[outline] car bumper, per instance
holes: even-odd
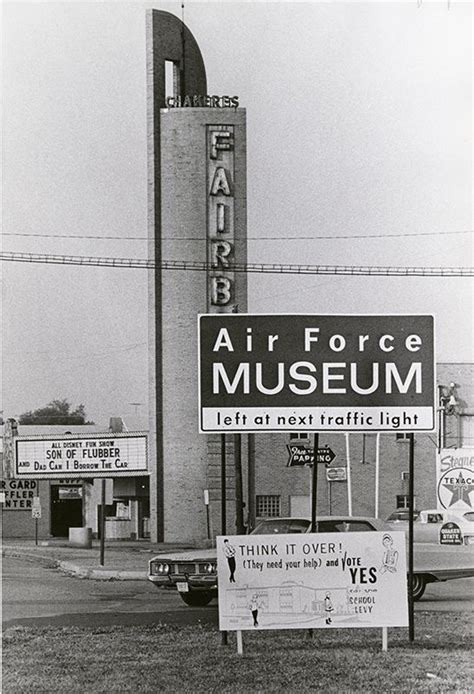
[[[190,590],[213,590],[217,591],[217,576],[182,576],[170,575],[166,576],[148,575],[148,580],[158,588],[169,589],[178,589],[178,584],[187,584]]]

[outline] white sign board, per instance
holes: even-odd
[[[387,533],[373,532],[225,536],[217,537],[218,587],[219,595],[219,625],[221,630],[228,630],[391,627],[408,626],[407,574],[406,563],[405,534],[399,531]]]
[[[38,492],[38,483],[34,480],[5,479],[0,481],[0,487],[4,496],[3,501],[5,511],[13,511],[30,510],[35,504],[35,499],[40,497],[35,496]]]
[[[139,476],[147,474],[147,434],[111,434],[52,437],[15,437],[15,477],[20,478],[52,479],[109,477],[126,476]]]
[[[436,482],[437,496],[437,508],[455,512],[462,512],[474,510],[474,448],[457,448],[441,449],[437,455],[437,478]]]
[[[200,432],[295,431],[433,431],[435,427],[434,322],[431,315],[386,315],[220,314],[198,316]]]

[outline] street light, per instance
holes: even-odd
[[[454,382],[450,382],[449,385],[438,385],[438,409],[439,415],[438,448],[440,449],[444,447],[446,442],[446,417],[456,415],[458,414],[459,403],[456,397],[456,392],[457,384]]]

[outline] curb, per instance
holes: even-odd
[[[37,562],[46,568],[59,568],[60,562],[53,558],[44,555],[38,554],[34,555],[34,556],[30,553],[23,552],[14,548],[2,547],[2,556],[7,556],[15,558],[21,558],[29,562],[33,563]]]
[[[69,575],[73,575],[79,578],[85,579],[109,581],[114,580],[122,581],[131,580],[147,580],[147,572],[143,571],[133,571],[117,570],[99,569],[84,567],[79,567],[72,562],[62,561],[58,561],[58,568],[65,573]]]
[[[6,556],[20,558],[29,562],[33,563],[37,562],[46,568],[52,568],[57,569],[68,575],[83,579],[100,580],[108,581],[115,580],[123,581],[130,580],[146,580],[148,575],[146,571],[137,571],[113,570],[78,566],[73,562],[60,560],[38,553],[23,552],[14,548],[4,547],[2,550],[2,556]]]

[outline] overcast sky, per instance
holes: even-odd
[[[207,70],[209,93],[237,95],[248,113],[248,225],[250,262],[455,267],[472,265],[473,236],[472,231],[472,4],[412,1],[403,3],[186,2],[185,20],[201,47]],[[181,15],[180,3],[7,2],[3,6],[4,54],[4,251],[146,258],[147,200],[145,29],[145,8],[153,7]],[[90,417],[102,424],[118,414],[145,427],[147,408],[147,271],[3,263],[3,407],[7,418],[41,406],[57,398],[67,398],[74,406],[83,402]],[[473,361],[472,282],[462,278],[368,278],[250,275],[249,312],[366,313],[435,313],[437,361]],[[44,235],[115,236],[118,240],[50,238]],[[307,241],[297,236],[329,237]]]

